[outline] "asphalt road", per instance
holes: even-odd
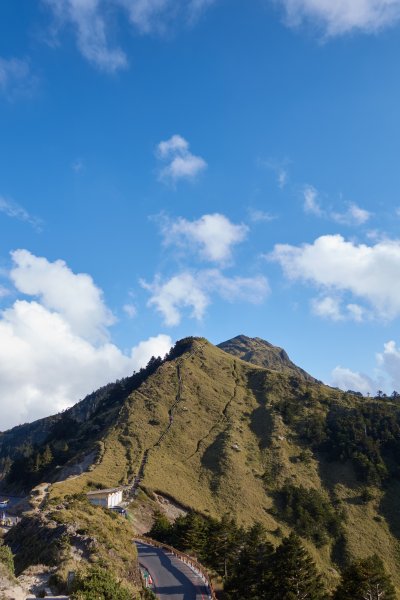
[[[145,568],[150,574],[154,582],[154,586],[153,590],[160,600],[208,600],[208,591],[202,579],[198,576],[184,563],[174,555],[166,551],[140,542],[136,542],[139,560],[139,564]]]

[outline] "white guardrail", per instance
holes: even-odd
[[[211,580],[207,572],[201,564],[192,557],[183,553],[168,545],[144,536],[135,536],[135,541],[142,542],[149,545],[166,550],[180,559],[185,564],[190,567],[191,570],[202,579],[208,590],[208,594],[209,600],[217,600]]]

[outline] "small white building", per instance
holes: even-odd
[[[102,489],[89,492],[87,494],[90,504],[102,506],[108,508],[114,507],[118,505],[122,502],[122,498],[123,492],[121,488],[114,488],[110,489]]]

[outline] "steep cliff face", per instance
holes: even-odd
[[[293,529],[302,536],[328,582],[335,585],[339,568],[349,557],[369,555],[372,548],[383,558],[389,571],[400,586],[400,559],[397,551],[400,535],[397,501],[400,484],[398,465],[400,458],[400,407],[389,399],[367,399],[324,386],[290,362],[286,354],[265,342],[241,337],[218,348],[201,338],[189,338],[178,343],[166,361],[156,361],[135,385],[131,384],[116,395],[107,397],[85,422],[71,428],[65,440],[72,450],[68,463],[78,460],[84,446],[86,453],[97,446],[96,460],[89,471],[64,481],[56,481],[60,469],[53,458],[41,475],[51,481],[50,501],[63,503],[63,498],[100,486],[133,485],[134,481],[147,490],[158,492],[205,514],[219,516],[228,513],[245,525],[259,520],[265,525],[273,542],[277,543],[282,535]],[[47,437],[53,457],[58,446]],[[250,363],[248,359],[269,364],[271,368]]]

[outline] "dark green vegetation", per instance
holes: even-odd
[[[132,600],[132,595],[130,590],[126,588],[114,577],[110,571],[99,567],[93,567],[84,574],[80,573],[74,585],[74,591],[71,596],[71,600]]]
[[[275,548],[268,540],[267,532],[261,524],[257,523],[246,529],[237,525],[234,520],[225,516],[220,521],[191,512],[187,516],[179,517],[172,525],[162,514],[158,514],[149,535],[159,541],[173,546],[188,554],[193,555],[210,569],[224,578],[224,600],[292,600],[299,598],[306,600],[326,600],[331,597],[310,555],[301,542],[299,537],[292,533]],[[382,561],[375,556],[353,563],[344,570],[340,584],[332,596],[332,600],[391,600],[395,598],[394,589],[389,576],[385,572]]]
[[[268,541],[275,546],[293,531],[300,536],[329,589],[337,588],[341,570],[354,560],[368,557],[373,547],[396,584],[400,587],[400,520],[398,506],[400,491],[400,396],[365,398],[353,392],[345,392],[325,386],[294,365],[283,351],[260,340],[239,336],[218,348],[200,338],[188,338],[178,343],[165,360],[153,359],[144,371],[97,391],[65,413],[0,434],[0,458],[3,469],[3,485],[16,490],[43,481],[51,482],[50,498],[62,503],[64,498],[93,488],[131,484],[139,471],[142,486],[150,492],[159,492],[200,513],[218,519],[227,512],[246,530],[257,520],[265,527]]]
[[[274,513],[288,523],[295,530],[297,534],[313,541],[318,548],[329,542],[329,537],[334,540],[338,539],[342,531],[341,525],[343,518],[332,506],[328,498],[324,497],[320,492],[314,489],[308,489],[302,486],[295,486],[288,481],[277,494],[276,508]]]
[[[14,560],[12,552],[9,546],[5,545],[3,540],[0,538],[0,563],[5,566],[6,569],[10,575],[14,575]]]
[[[341,583],[333,597],[333,600],[395,600],[396,596],[394,588],[390,578],[385,571],[382,561],[375,555],[366,559],[357,561],[349,566],[344,572]]]

